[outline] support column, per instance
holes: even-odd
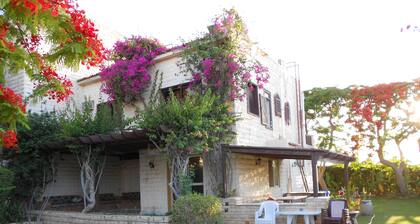
[[[349,179],[349,174],[348,170],[349,166],[349,161],[345,161],[344,164],[344,185],[346,190],[347,190],[349,186],[348,187]]]
[[[317,168],[317,164],[319,157],[320,156],[316,155],[317,154],[311,156],[312,170],[313,189],[313,193],[314,197],[318,197],[319,187],[318,172]]]

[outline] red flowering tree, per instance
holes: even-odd
[[[71,93],[72,83],[63,75],[57,73],[56,68],[59,64],[71,68],[76,68],[82,63],[89,67],[99,65],[105,58],[105,50],[101,42],[98,38],[97,31],[91,21],[85,17],[85,12],[79,9],[76,3],[72,0],[3,0],[0,4],[0,111],[0,145],[4,148],[14,148],[16,143],[14,130],[17,122],[25,123],[25,108],[22,101],[22,97],[8,88],[4,87],[6,74],[13,74],[24,70],[35,85],[33,96],[46,96],[59,102],[65,100]]]
[[[413,82],[399,82],[387,84],[381,84],[369,87],[354,88],[351,93],[351,99],[349,117],[348,122],[352,124],[356,130],[356,134],[351,138],[354,143],[353,149],[357,151],[362,147],[372,150],[376,153],[381,163],[392,168],[394,170],[399,191],[402,195],[406,195],[408,191],[404,175],[404,171],[406,167],[406,161],[402,150],[400,144],[410,136],[418,131],[418,122],[411,120],[411,115],[410,106],[420,99],[419,90],[420,92],[420,80]],[[395,162],[385,158],[386,152],[386,146],[393,146],[389,143],[394,143],[399,152],[399,160]]]

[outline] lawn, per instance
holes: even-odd
[[[373,200],[375,217],[372,224],[420,224],[420,198],[402,199],[396,199],[378,198]],[[370,220],[370,217],[364,216],[359,216],[358,220],[359,224],[368,224]]]

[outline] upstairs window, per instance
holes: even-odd
[[[162,89],[162,94],[164,99],[167,100],[170,98],[170,92],[172,91],[174,95],[177,99],[184,99],[186,96],[188,92],[187,87],[188,89],[188,84],[182,84],[180,85],[179,85]]]
[[[271,103],[271,96],[270,92],[266,91],[264,91],[263,94],[260,95],[260,99],[261,115],[261,123],[268,128],[272,128],[272,122]]]
[[[286,125],[290,125],[291,121],[290,112],[290,106],[288,102],[286,102],[284,107],[284,111],[285,115],[284,116]]]
[[[259,116],[258,96],[258,89],[256,85],[251,83],[249,84],[248,85],[247,93],[248,109],[248,113],[250,113]]]
[[[274,99],[274,112],[275,116],[282,117],[282,112],[281,103],[280,96],[277,94],[275,94]]]

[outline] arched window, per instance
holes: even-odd
[[[288,102],[285,102],[284,111],[285,115],[284,116],[286,125],[290,125],[291,121],[290,112],[290,106]]]

